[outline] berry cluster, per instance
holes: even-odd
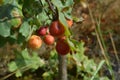
[[[58,21],[53,21],[49,27],[47,26],[40,27],[37,31],[37,34],[39,35],[32,35],[29,40],[28,43],[29,47],[32,49],[37,49],[41,47],[43,41],[46,45],[51,45],[55,43],[56,42],[55,48],[58,53],[58,54],[65,55],[70,52],[70,48],[68,43],[67,43],[65,35],[64,36],[65,31],[64,26]],[[67,23],[69,28],[72,26],[73,22],[72,20],[68,20],[67,18]],[[41,38],[42,36],[43,40]]]

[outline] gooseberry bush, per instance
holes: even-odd
[[[68,70],[68,76],[69,80],[87,80],[100,79],[101,77],[97,73],[101,67],[104,62],[103,60],[99,65],[96,65],[94,61],[92,59],[88,59],[88,57],[84,55],[85,48],[84,47],[84,42],[82,41],[78,41],[74,39],[73,38],[74,34],[73,36],[71,32],[71,28],[73,25],[73,17],[71,13],[73,8],[74,2],[73,0],[1,0],[0,5],[0,47],[2,47],[7,43],[11,44],[11,45],[15,44],[19,44],[20,50],[16,47],[14,51],[15,59],[8,63],[8,70],[16,75],[16,77],[21,77],[24,72],[28,70],[34,71],[38,69],[39,68],[43,68],[44,72],[42,76],[44,80],[53,80],[54,77],[58,77],[58,68],[57,66],[59,62],[58,57],[59,56],[64,57],[62,56],[66,56],[66,58],[67,62],[66,62]],[[47,54],[50,54],[48,60],[46,60],[38,55],[37,52],[41,47],[45,47],[43,44],[45,43],[46,46],[51,46],[54,48]],[[73,68],[74,74],[70,72]],[[47,68],[47,69],[44,68],[48,67]]]

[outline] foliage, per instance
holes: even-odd
[[[70,63],[67,65],[71,66],[73,66],[74,69],[76,65],[76,70],[77,68],[76,73],[76,77],[73,76],[75,75],[69,75],[70,77],[70,79],[78,80],[79,79],[86,80],[90,80],[90,77],[91,79],[92,80],[91,76],[92,78],[93,76],[93,80],[94,80],[95,77],[95,80],[100,80],[101,78],[97,73],[104,63],[103,61],[98,65],[92,60],[94,59],[88,59],[88,57],[84,55],[85,48],[84,47],[84,42],[81,42],[76,45],[77,46],[76,51],[77,49],[76,53],[72,54],[74,55],[69,55],[68,60],[69,58],[68,62],[69,61],[68,63]],[[108,78],[104,79],[107,80],[107,79]],[[97,68],[98,66],[98,70]],[[71,64],[72,62],[72,65]],[[82,77],[79,77],[80,76]]]
[[[45,63],[43,59],[41,59],[34,51],[31,55],[29,54],[27,49],[24,49],[21,53],[16,51],[15,53],[16,57],[14,61],[12,61],[8,64],[9,70],[9,71],[14,72],[16,73],[16,77],[18,77],[22,76],[22,73],[27,70],[30,69],[35,70],[39,68],[40,67],[44,66]]]
[[[52,80],[53,78],[58,76],[58,67],[57,69],[58,63],[58,56],[56,51],[55,50],[51,50],[50,54],[49,59],[45,61],[35,52],[31,50],[33,52],[29,52],[29,49],[27,46],[28,39],[29,39],[31,35],[36,34],[36,30],[37,30],[42,26],[46,25],[50,25],[52,21],[57,20],[64,26],[65,30],[64,36],[65,35],[66,36],[66,40],[70,47],[70,49],[72,53],[72,55],[68,54],[67,56],[68,64],[68,68],[69,70],[69,66],[74,68],[73,64],[78,69],[75,71],[76,75],[73,75],[69,74],[69,78],[72,80],[72,79],[77,80],[79,79],[79,75],[82,80],[96,79],[101,79],[101,77],[97,74],[103,64],[102,61],[98,67],[93,60],[94,59],[88,59],[88,57],[84,55],[85,47],[84,49],[84,44],[81,40],[81,42],[75,40],[71,38],[72,33],[71,33],[67,23],[66,19],[71,19],[71,21],[73,17],[72,17],[71,13],[74,2],[73,0],[57,0],[59,1],[53,0],[0,0],[0,25],[0,47],[2,47],[7,43],[14,44],[18,44],[21,48],[23,50],[19,51],[15,51],[15,59],[8,64],[8,68],[10,72],[12,72],[16,74],[16,77],[20,77],[25,71],[30,69],[30,70],[34,71],[38,69],[40,66],[45,71],[42,75],[43,79],[46,80]],[[107,80],[107,77],[106,79],[103,80]],[[99,67],[98,69],[96,68]]]

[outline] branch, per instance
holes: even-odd
[[[55,10],[54,6],[50,0],[46,0],[46,1],[48,4],[50,9],[53,13],[53,21],[56,20],[58,20],[58,12],[57,7]]]
[[[49,1],[51,0],[46,0],[46,1],[48,4],[50,8],[54,14],[55,15],[56,15],[56,11],[53,6],[51,2]]]

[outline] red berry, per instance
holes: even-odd
[[[66,55],[68,52],[69,54],[70,48],[68,44],[65,40],[61,39],[63,40],[58,40],[56,46],[56,50],[58,53],[58,54],[62,55]]]
[[[48,34],[49,35],[45,35],[44,40],[44,42],[48,45],[49,45],[53,44],[55,40],[53,36]]]
[[[38,31],[37,31],[40,36],[42,36],[46,35],[47,31],[47,27],[40,27]]]
[[[60,36],[64,34],[65,30],[63,25],[58,22],[60,21],[53,21],[50,26],[50,29],[49,30],[51,35],[55,36],[56,37]]]

